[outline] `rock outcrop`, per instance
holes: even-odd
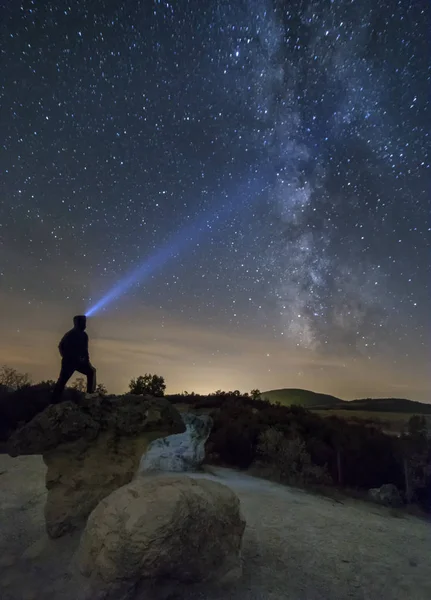
[[[142,458],[138,470],[138,474],[151,471],[186,472],[199,470],[205,458],[205,444],[210,434],[213,422],[210,416],[204,415],[200,416],[190,413],[184,413],[181,415],[186,427],[186,432],[179,434],[175,434],[162,439],[158,439],[151,443]]]
[[[81,573],[89,579],[88,597],[102,599],[130,598],[132,592],[142,598],[156,598],[155,587],[168,581],[178,594],[179,585],[212,581],[223,583],[236,579],[241,573],[241,561],[240,552],[245,523],[241,515],[239,499],[231,489],[217,482],[205,479],[194,479],[185,475],[144,475],[114,492],[99,503],[89,517],[76,556],[76,563]]]
[[[386,506],[393,507],[397,508],[403,505],[403,501],[400,493],[397,487],[393,484],[385,484],[378,488],[374,488],[370,489],[368,493],[370,498],[375,502]]]
[[[14,457],[25,454],[42,454],[47,467],[46,484],[48,491],[45,514],[47,532],[52,537],[58,537],[76,528],[84,526],[87,517],[100,501],[118,488],[130,482],[135,474],[143,453],[154,439],[185,431],[185,426],[178,412],[166,399],[128,395],[120,397],[110,397],[87,400],[82,396],[78,403],[66,402],[49,406],[24,425],[15,430],[9,438],[7,444],[8,453]]]

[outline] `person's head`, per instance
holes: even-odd
[[[86,316],[84,315],[78,315],[73,318],[74,327],[79,330],[84,331],[86,328]]]

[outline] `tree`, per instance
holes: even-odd
[[[250,395],[252,399],[253,400],[260,400],[261,398],[261,391],[258,389],[253,389],[250,391]]]
[[[95,390],[99,395],[104,396],[108,395],[108,392],[106,386],[102,383],[98,383]]]
[[[131,380],[129,385],[130,393],[136,395],[149,395],[157,397],[163,397],[166,387],[165,381],[163,377],[155,374],[146,374]]]
[[[409,435],[414,436],[427,437],[428,430],[427,429],[427,423],[426,418],[422,415],[412,415],[408,422],[408,431]]]
[[[87,388],[85,379],[82,377],[77,377],[71,386],[74,389],[78,391],[83,393],[85,392]]]
[[[0,370],[0,384],[6,386],[15,390],[19,389],[23,387],[31,385],[31,379],[28,373],[20,373],[15,369],[6,365],[4,365]]]

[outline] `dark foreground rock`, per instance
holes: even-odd
[[[47,532],[52,537],[58,537],[74,529],[84,526],[87,517],[100,501],[115,490],[131,481],[137,471],[140,459],[150,443],[155,439],[184,431],[185,426],[178,412],[166,399],[129,395],[120,397],[97,398],[89,400],[80,399],[80,403],[66,402],[49,406],[24,425],[15,430],[9,438],[7,444],[8,453],[13,457],[31,454],[42,454],[47,467],[46,484],[48,491],[45,514]]]
[[[231,489],[217,482],[205,479],[192,479],[188,475],[143,475],[103,499],[89,516],[76,557],[76,562],[81,573],[89,579],[88,597],[109,600],[125,599],[130,597],[155,598],[157,587],[170,582],[166,593],[177,591],[179,585],[212,581],[221,584],[230,582],[241,575],[241,546],[245,525],[240,509],[239,499]]]

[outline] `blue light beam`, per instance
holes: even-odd
[[[152,274],[163,267],[167,262],[188,247],[195,245],[204,235],[212,232],[214,226],[220,227],[225,220],[236,210],[246,204],[250,206],[266,188],[263,179],[255,179],[239,186],[235,194],[235,199],[231,200],[216,212],[208,211],[195,220],[189,225],[180,230],[163,246],[153,255],[123,278],[96,303],[89,308],[85,313],[87,317],[92,316],[120,297],[137,282],[143,282]]]

